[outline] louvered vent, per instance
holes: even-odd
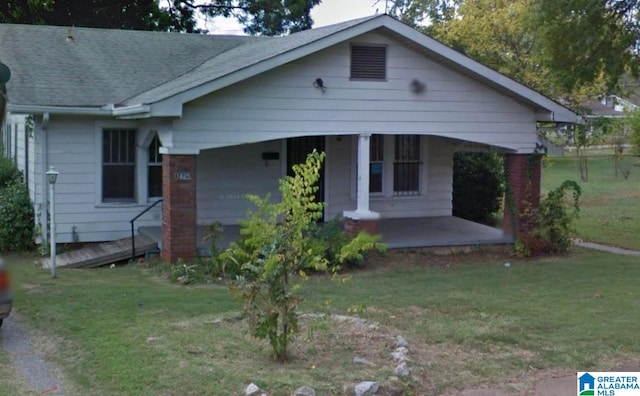
[[[382,80],[386,80],[386,54],[387,46],[358,45],[351,45],[351,79]]]

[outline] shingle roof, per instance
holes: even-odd
[[[271,38],[266,41],[255,41],[239,46],[210,59],[192,71],[126,101],[130,104],[150,103],[161,100],[244,68],[303,46],[338,32],[352,27],[376,17],[372,16],[349,21],[320,28],[303,31],[287,36]]]
[[[12,69],[12,78],[8,85],[10,103],[18,105],[92,107],[109,105],[153,103],[256,63],[279,55],[375,17],[367,17],[321,28],[309,30],[283,37],[272,38],[239,36],[225,36],[81,28],[74,28],[70,31],[73,39],[68,39],[69,31],[66,27],[0,24],[0,60]]]
[[[80,28],[73,28],[69,33],[68,27],[0,24],[0,60],[11,68],[12,76],[7,86],[10,103],[22,105],[65,106],[91,107],[117,103],[187,73],[207,60],[246,42],[260,40],[255,38],[240,36],[211,36],[192,34]]]

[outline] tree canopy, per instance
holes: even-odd
[[[464,53],[552,97],[578,98],[614,90],[624,73],[638,74],[638,53],[640,38],[640,0],[395,0],[390,0],[389,13],[429,34]]]
[[[6,0],[0,3],[0,23],[45,24],[49,25],[167,31],[197,32],[196,16],[211,17],[220,16],[236,18],[245,28],[245,32],[250,34],[271,35],[280,35],[311,28],[313,21],[309,14],[312,8],[319,4],[322,0],[208,0],[204,1],[190,0]]]

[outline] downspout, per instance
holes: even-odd
[[[46,174],[48,167],[47,168],[48,155],[47,157],[48,149],[48,135],[47,131],[49,124],[50,117],[49,113],[43,113],[41,126],[42,136],[42,149],[41,172],[41,194],[42,198],[41,207],[42,220],[41,227],[42,231],[41,250],[45,252],[48,247],[48,180]]]

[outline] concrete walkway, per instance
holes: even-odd
[[[62,371],[46,360],[45,356],[39,349],[37,338],[34,333],[23,323],[15,312],[12,312],[11,316],[5,320],[0,331],[0,343],[3,349],[8,353],[15,368],[15,371],[24,377],[25,381],[33,390],[39,394],[54,395],[65,395],[65,387]]]
[[[638,251],[622,248],[584,241],[580,239],[573,239],[574,244],[580,247],[616,254],[628,256],[633,256],[640,257],[640,251]]]

